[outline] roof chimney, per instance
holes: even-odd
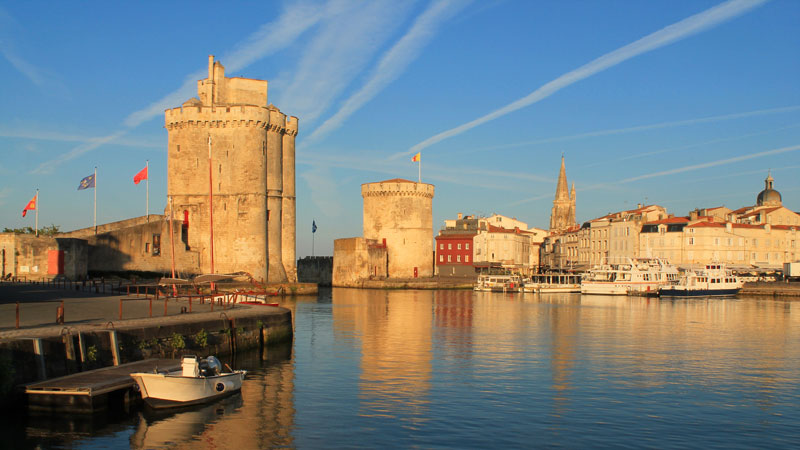
[[[463,213],[458,213],[458,218],[459,220],[463,219]]]

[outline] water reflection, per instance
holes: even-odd
[[[296,298],[283,303],[293,311],[296,332],[293,347],[271,348],[264,353],[241,354],[234,365],[250,370],[240,395],[200,408],[154,416],[144,412],[99,426],[61,425],[73,431],[70,446],[83,440],[99,446],[107,442],[140,448],[385,447],[516,447],[539,445],[574,447],[617,446],[787,447],[800,440],[800,421],[795,412],[800,399],[800,316],[797,302],[755,298],[690,300],[561,294],[500,294],[465,291],[421,291],[332,289],[315,298]],[[27,443],[53,441],[46,429],[53,424],[34,421],[27,429]]]

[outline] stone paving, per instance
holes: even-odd
[[[233,315],[247,314],[248,309],[261,314],[267,312],[266,307],[279,313],[280,309],[267,306],[252,306],[238,304],[227,309],[217,304],[212,311],[212,305],[207,301],[201,305],[197,298],[192,301],[192,313],[189,313],[189,301],[185,298],[167,300],[166,316],[164,307],[165,303],[163,297],[158,300],[152,299],[152,317],[150,316],[151,300],[141,297],[123,295],[99,294],[57,288],[50,286],[33,284],[3,283],[0,286],[0,339],[9,339],[60,334],[65,328],[75,332],[84,329],[155,325],[195,320],[207,315],[219,316],[221,314]],[[56,323],[57,310],[63,300],[64,304],[64,324]],[[17,301],[19,302],[20,318],[20,329],[15,329]],[[122,300],[122,314],[123,320],[119,320],[120,300]]]

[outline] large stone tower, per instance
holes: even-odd
[[[576,196],[573,182],[571,193],[567,190],[567,180],[565,172],[565,165],[564,158],[562,155],[560,172],[557,183],[557,188],[551,213],[550,228],[551,233],[562,231],[576,224],[575,215],[575,198]]]
[[[395,278],[432,277],[433,273],[433,244],[432,199],[434,195],[434,186],[430,184],[418,183],[402,179],[394,179],[373,183],[362,184],[364,238],[385,242],[388,252],[388,277]]]
[[[198,252],[202,272],[211,272],[211,223],[213,218],[213,257],[215,273],[248,272],[256,279],[272,282],[296,281],[295,252],[295,137],[298,131],[298,118],[287,116],[267,101],[268,81],[225,77],[224,67],[209,55],[208,78],[198,81],[198,98],[191,98],[180,107],[165,110],[165,126],[168,131],[168,195],[172,200],[175,214],[184,221],[182,237],[185,245]]]

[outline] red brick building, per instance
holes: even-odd
[[[436,253],[435,260],[437,272],[440,276],[475,276],[473,250],[473,240],[474,234],[442,234],[435,237],[436,247]]]

